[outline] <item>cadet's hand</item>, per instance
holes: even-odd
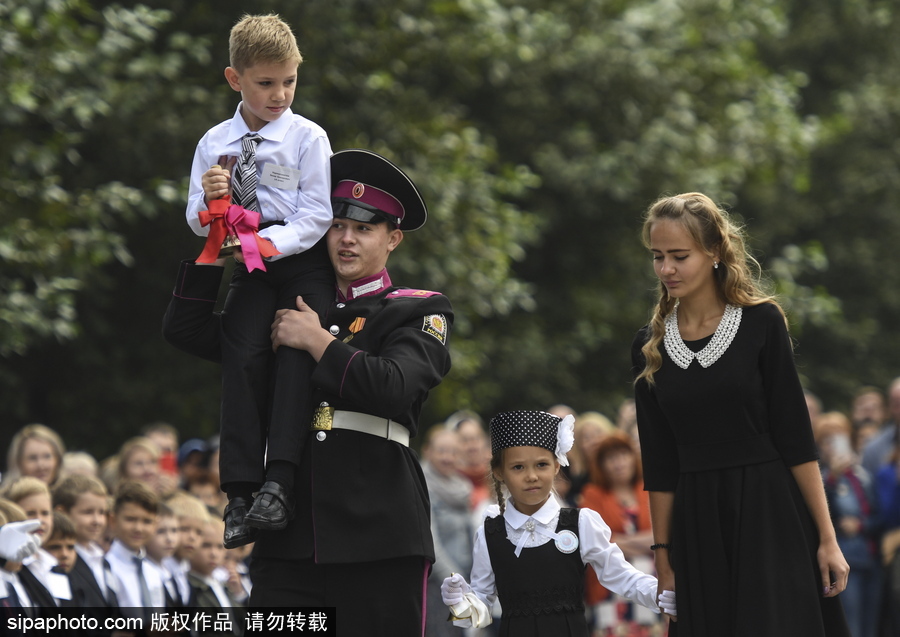
[[[9,561],[18,562],[33,554],[40,546],[40,538],[31,532],[41,527],[40,521],[32,519],[23,521],[8,523],[0,527],[0,557]]]
[[[664,590],[659,595],[658,604],[661,611],[665,614],[674,618],[677,616],[676,601],[676,594],[674,590]]]
[[[470,587],[464,578],[458,574],[454,574],[449,577],[445,578],[441,586],[442,600],[445,605],[449,606],[453,606],[462,602],[465,594],[470,591]]]
[[[282,309],[277,311],[271,330],[271,337],[274,351],[280,346],[286,346],[306,351],[318,362],[329,344],[335,339],[329,332],[321,327],[318,315],[314,310],[304,303],[302,297],[298,296],[296,302],[297,310]]]
[[[230,171],[236,163],[236,157],[219,157],[220,164],[214,165],[205,173],[201,176],[201,185],[204,191],[206,202],[223,197],[230,194]]]

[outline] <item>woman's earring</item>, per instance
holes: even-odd
[[[718,269],[719,265],[719,263],[718,262],[714,262],[714,269]]]

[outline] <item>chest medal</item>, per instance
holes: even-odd
[[[357,333],[362,330],[366,321],[365,317],[357,317],[353,322],[348,328],[351,334],[346,337],[342,342],[347,343],[351,341],[355,335]]]

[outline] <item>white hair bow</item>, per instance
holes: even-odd
[[[575,418],[571,415],[566,415],[558,425],[557,438],[557,442],[555,452],[556,457],[562,466],[569,466],[569,461],[566,454],[570,451],[574,443],[574,426]]]

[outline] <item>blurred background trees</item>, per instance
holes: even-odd
[[[335,150],[358,146],[381,152],[408,170],[427,197],[430,219],[392,258],[392,277],[407,286],[442,290],[454,301],[453,371],[426,405],[425,426],[464,406],[486,415],[508,408],[544,408],[558,402],[611,414],[630,392],[629,353],[632,336],[647,318],[655,284],[649,259],[639,240],[641,213],[659,195],[698,190],[711,194],[747,226],[755,252],[779,288],[790,314],[803,381],[832,408],[845,408],[859,384],[885,385],[900,372],[900,333],[893,329],[898,311],[898,124],[900,117],[898,10],[892,2],[859,0],[825,3],[800,0],[437,0],[260,2],[254,13],[277,12],[293,26],[305,58],[293,109],[326,127]],[[109,3],[98,0],[9,0],[0,7],[0,405],[10,433],[26,422],[42,421],[96,454],[106,454],[142,425],[164,419],[190,435],[211,435],[218,419],[218,369],[168,347],[159,330],[179,260],[196,257],[202,246],[183,221],[186,180],[195,143],[207,128],[231,115],[239,98],[224,82],[228,31],[247,6],[232,0]]]

